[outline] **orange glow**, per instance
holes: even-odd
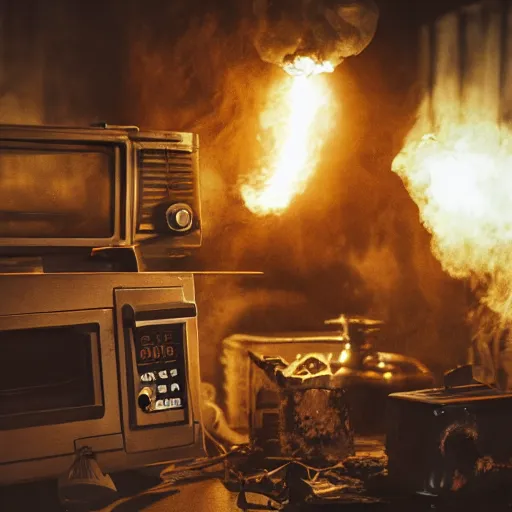
[[[249,175],[241,187],[241,195],[248,209],[258,215],[281,214],[286,210],[296,196],[303,193],[317,166],[324,143],[331,128],[333,109],[330,92],[323,78],[318,76],[304,76],[290,77],[285,75],[270,93],[268,105],[260,117],[261,132],[259,138],[262,156],[258,168]]]
[[[393,169],[403,180],[411,196],[419,207],[422,220],[425,226],[432,234],[432,247],[434,254],[442,264],[445,271],[455,278],[472,278],[472,282],[485,285],[486,291],[482,301],[504,319],[512,320],[512,205],[511,201],[512,181],[512,132],[494,123],[481,121],[470,124],[447,122],[436,133],[417,138],[411,135],[400,155],[395,160]]]
[[[349,359],[350,355],[349,351],[345,350],[343,350],[340,355],[339,359],[339,363],[344,363]]]
[[[387,380],[391,380],[393,376],[394,375],[390,372],[387,372],[383,374],[384,379]]]

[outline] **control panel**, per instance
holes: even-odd
[[[196,318],[196,305],[191,303],[171,303],[161,306],[140,306],[124,305],[123,316],[127,346],[127,362],[132,374],[131,380],[133,384],[130,412],[132,429],[167,424],[183,424],[189,422],[189,396],[187,366],[187,330],[188,320]]]
[[[137,370],[140,381],[138,395],[138,406],[144,413],[153,413],[170,409],[185,409],[187,397],[186,390],[186,369],[184,353],[186,323],[174,323],[176,324],[150,325],[136,328],[135,338],[137,359]]]

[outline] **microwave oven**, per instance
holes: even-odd
[[[0,125],[0,253],[17,254],[61,250],[65,248],[112,248],[137,246],[143,248],[148,258],[181,255],[201,245],[201,218],[199,188],[198,136],[192,133],[141,131],[136,127],[109,126],[105,124],[99,127],[79,128],[43,126]]]
[[[193,275],[169,272],[142,273],[0,274],[0,352],[0,485],[59,477],[72,465],[76,452],[83,448],[91,449],[103,471],[112,472],[204,455],[200,416],[199,390],[200,382],[196,307]]]

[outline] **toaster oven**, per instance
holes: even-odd
[[[193,275],[168,273],[0,274],[0,285],[3,298],[0,305],[0,485],[61,476],[71,465],[76,452],[83,448],[91,449],[103,471],[111,472],[199,456],[204,454],[199,411],[199,368],[197,322]]]
[[[201,218],[199,188],[199,144],[197,134],[176,132],[142,131],[133,126],[111,126],[105,125],[87,128],[40,126],[0,125],[0,254],[38,253],[73,248],[140,247],[148,258],[182,254],[201,245]]]

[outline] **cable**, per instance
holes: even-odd
[[[215,438],[213,434],[211,434],[203,425],[203,432],[205,436],[206,437],[212,441],[212,442],[220,452],[225,454],[228,452],[227,451],[223,445],[216,439]],[[206,446],[205,447],[205,452],[208,454]]]

